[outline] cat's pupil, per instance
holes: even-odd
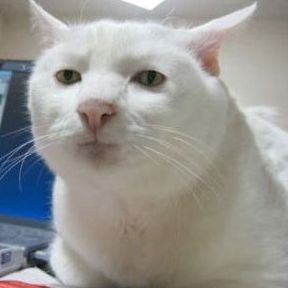
[[[70,81],[72,79],[73,75],[73,71],[71,70],[66,70],[64,71],[64,75],[63,75],[65,80],[68,81]]]
[[[157,73],[156,71],[149,71],[147,75],[147,79],[149,84],[152,84],[154,81],[156,77]]]

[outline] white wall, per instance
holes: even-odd
[[[222,77],[231,89],[235,91],[240,103],[244,105],[267,105],[279,107],[283,115],[282,124],[288,129],[288,20],[263,20],[261,21],[254,21],[227,39],[221,52]],[[3,33],[0,48],[0,58],[9,59],[34,59],[39,54],[39,48],[35,40],[31,34],[28,19],[13,19],[13,21],[5,19],[3,22]]]

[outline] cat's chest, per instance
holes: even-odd
[[[86,210],[78,203],[69,201],[62,199],[54,202],[56,227],[61,237],[71,245],[74,249],[80,253],[88,264],[92,267],[98,267],[99,270],[110,271],[112,279],[125,279],[125,283],[134,283],[138,280],[141,285],[149,279],[156,278],[165,273],[171,268],[171,263],[176,264],[181,255],[179,247],[183,246],[183,240],[186,238],[182,236],[184,224],[178,223],[179,218],[175,217],[166,212],[160,210],[152,204],[135,206],[131,209],[125,209],[102,207],[95,205],[93,212],[90,208]]]

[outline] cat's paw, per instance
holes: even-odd
[[[58,237],[54,242],[51,248],[51,255],[50,264],[58,280],[66,286],[72,287],[99,288],[111,288],[115,287],[108,279],[103,276],[100,272],[94,271],[87,266],[79,256],[64,243],[62,239]]]

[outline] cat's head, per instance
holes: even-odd
[[[229,100],[219,80],[218,50],[223,39],[228,32],[251,15],[256,8],[256,4],[193,29],[177,29],[153,23],[135,22],[118,22],[105,20],[87,24],[67,25],[52,16],[32,1],[30,1],[34,24],[44,46],[44,50],[37,62],[30,81],[29,106],[31,112],[36,146],[51,167],[59,173],[64,169],[82,169],[86,166],[100,168],[130,161],[144,161],[149,158],[173,162],[163,151],[176,148],[175,141],[191,141],[197,139],[208,144],[211,148],[216,147],[223,132],[228,111]]]

